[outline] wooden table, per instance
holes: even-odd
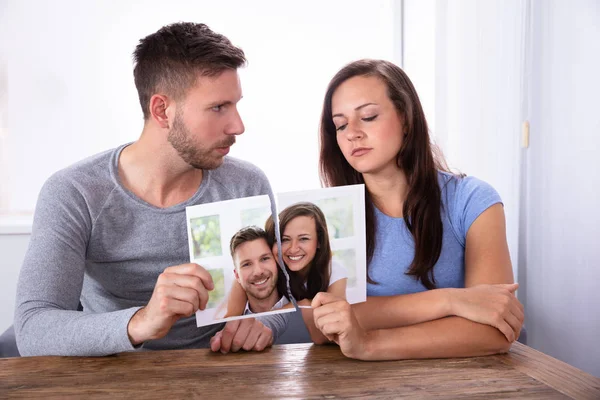
[[[509,354],[474,358],[435,360],[414,360],[383,362],[363,362],[345,358],[336,346],[290,345],[276,346],[262,353],[213,354],[208,350],[187,350],[125,353],[107,357],[44,357],[0,359],[0,398],[126,398],[130,399],[145,398],[173,399],[198,398],[258,399],[267,398],[395,398],[402,397],[429,398],[531,398],[544,399],[563,398],[600,399],[600,380],[575,368],[516,342]]]

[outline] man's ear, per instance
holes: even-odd
[[[175,106],[169,97],[160,94],[156,94],[151,97],[149,104],[150,118],[156,122],[161,128],[166,129],[170,129],[172,124],[172,120],[168,117],[170,113],[171,115],[173,110],[168,109]]]
[[[239,283],[241,284],[237,270],[238,269],[234,267],[234,274],[235,278],[238,282]]]

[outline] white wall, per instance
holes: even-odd
[[[0,235],[0,331],[0,335],[12,324],[14,312],[16,289],[16,284],[20,267],[22,263],[29,241],[29,235],[25,234],[14,234],[10,235]]]
[[[306,1],[296,2],[235,0],[224,2],[189,0],[162,1],[72,0],[41,1],[27,0],[5,0],[0,7],[0,75],[5,71],[7,113],[0,113],[0,212],[29,212],[33,209],[39,188],[51,173],[86,156],[137,138],[142,128],[142,116],[133,82],[131,53],[140,38],[155,31],[162,25],[182,20],[205,22],[213,29],[224,34],[245,50],[250,65],[242,71],[243,100],[240,105],[246,129],[231,154],[252,161],[267,171],[275,189],[282,191],[319,187],[317,168],[317,130],[322,100],[328,81],[345,64],[355,59],[369,57],[397,60],[394,18],[399,8],[393,0],[379,1],[368,8],[359,0]]]
[[[525,194],[522,227],[519,279],[522,285],[520,296],[525,305],[528,345],[600,377],[600,291],[598,287],[600,280],[600,177],[597,152],[600,147],[600,74],[600,3],[594,0],[582,0],[566,2],[557,0],[533,0],[533,32],[531,88],[531,146],[525,153]]]

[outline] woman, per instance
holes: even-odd
[[[415,89],[406,74],[392,63],[378,60],[361,60],[347,65],[334,76],[326,92],[321,120],[320,174],[324,186],[337,186],[364,183],[366,187],[368,277],[367,302],[350,306],[345,300],[320,292],[313,300],[315,326],[331,340],[336,341],[346,356],[363,359],[436,358],[484,355],[507,351],[520,332],[524,318],[522,306],[513,294],[517,287],[514,282],[505,233],[505,220],[501,199],[492,187],[474,178],[458,176],[449,173],[441,157],[436,157],[430,142],[426,120]]]
[[[312,299],[318,292],[326,292],[337,298],[346,299],[347,272],[340,264],[333,262],[326,219],[319,207],[312,203],[306,202],[300,202],[292,205],[284,209],[279,215],[282,258],[288,274],[291,293],[296,300],[299,306],[310,307]],[[246,294],[238,283],[234,282],[229,296],[227,316],[240,315],[247,300]],[[314,325],[313,310],[309,308],[302,308],[301,312],[312,341],[319,344],[329,341]],[[275,227],[272,217],[265,222],[265,230],[277,260],[278,256]],[[281,296],[289,297],[285,276],[280,274],[277,284],[278,291]],[[292,303],[285,307],[293,307]]]

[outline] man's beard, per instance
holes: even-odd
[[[173,126],[169,133],[167,138],[169,142],[185,162],[197,169],[203,169],[207,170],[219,168],[223,161],[223,157],[220,157],[211,155],[215,148],[226,147],[232,146],[235,142],[235,137],[231,136],[227,140],[217,144],[213,147],[209,149],[195,146],[190,138],[191,134],[183,122],[183,119],[180,113],[177,113],[173,122]]]

